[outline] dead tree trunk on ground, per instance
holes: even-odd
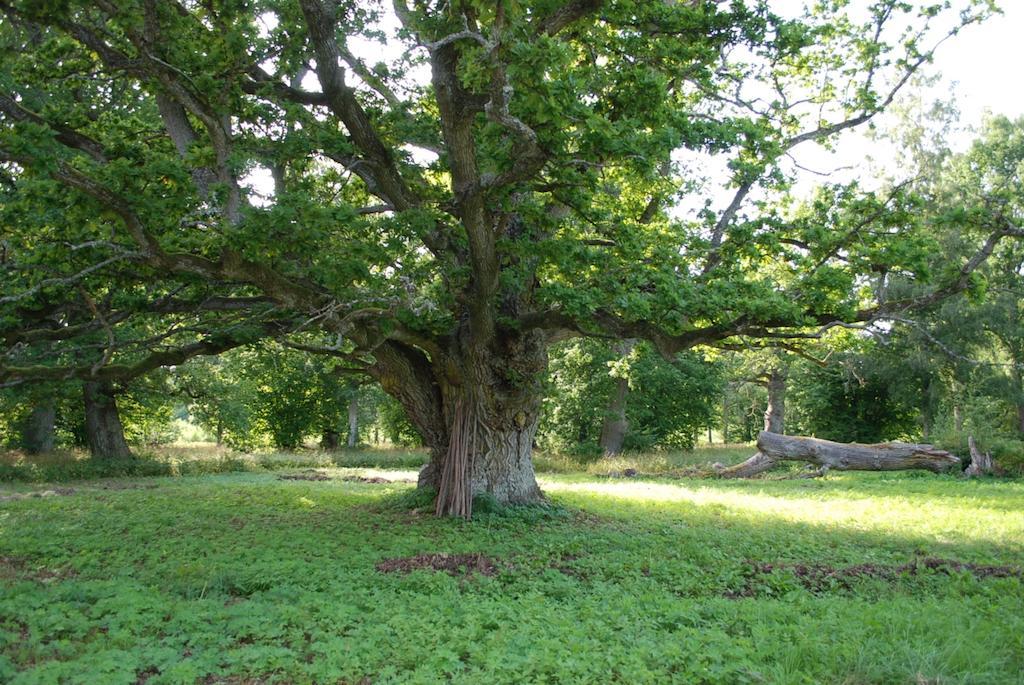
[[[818,465],[824,470],[861,470],[878,471],[923,469],[938,473],[946,471],[960,464],[960,459],[953,454],[926,444],[913,444],[894,442],[873,444],[841,443],[801,436],[785,436],[764,431],[760,433],[757,443],[758,452],[749,459],[739,464],[719,470],[719,475],[726,478],[750,477],[771,469],[782,461],[802,461]]]

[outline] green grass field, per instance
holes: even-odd
[[[967,481],[930,475],[841,474],[822,479],[730,481],[678,478],[610,478],[587,473],[541,475],[552,506],[502,512],[481,505],[473,521],[439,520],[415,508],[414,470],[322,467],[327,480],[285,480],[281,475],[310,475],[299,469],[2,487],[0,506],[0,682],[19,683],[771,683],[1024,683],[1024,547],[1024,482],[1006,480]],[[683,457],[644,470],[652,472],[685,466]],[[408,570],[422,562],[448,570]],[[486,555],[460,559],[427,554]]]

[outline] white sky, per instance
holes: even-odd
[[[1012,117],[1024,116],[1024,0],[1003,0],[999,3],[1005,13],[981,25],[968,27],[959,36],[940,48],[933,66],[945,76],[945,81],[957,96],[957,101],[962,113],[961,122],[973,126],[979,125],[986,110]]]

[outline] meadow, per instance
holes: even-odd
[[[7,484],[0,491],[0,681],[14,683],[593,683],[1024,683],[1024,482],[999,479],[968,480],[928,474],[839,474],[820,479],[787,478],[728,481],[672,474],[731,453],[721,449],[684,456],[635,456],[566,474],[548,463],[540,478],[550,506],[511,509],[478,500],[473,521],[434,518],[427,498],[414,489],[416,452],[262,456],[260,463],[226,473]],[[621,476],[624,468],[638,468],[639,477]]]

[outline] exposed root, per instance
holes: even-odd
[[[476,413],[471,409],[467,410],[461,396],[455,403],[452,429],[449,441],[448,451],[442,467],[435,507],[435,513],[439,516],[451,516],[470,519],[472,515],[472,494],[470,464],[472,456],[478,448],[478,430]]]

